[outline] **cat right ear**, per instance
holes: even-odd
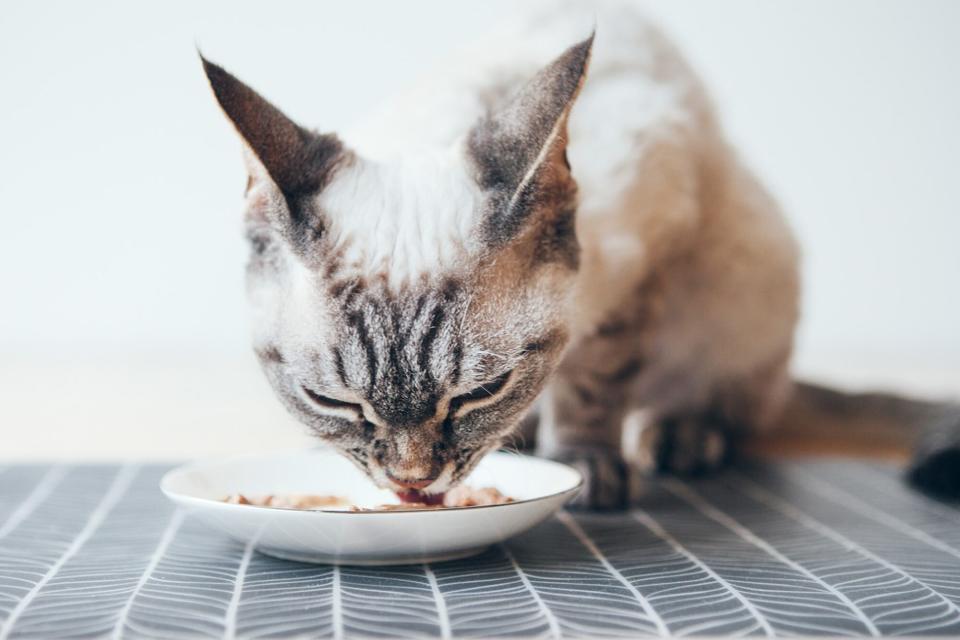
[[[549,222],[555,232],[560,231],[571,238],[573,227],[565,201],[572,198],[575,188],[566,155],[568,116],[585,78],[594,40],[592,36],[570,47],[505,101],[493,107],[471,130],[467,139],[467,151],[474,165],[478,183],[490,196],[490,211],[485,220],[484,232],[491,245],[503,244],[515,236],[533,216],[534,211],[560,207],[561,218]]]
[[[267,175],[283,196],[294,220],[307,214],[301,210],[305,199],[321,190],[347,153],[339,139],[333,134],[319,134],[301,127],[252,89],[221,67],[211,62],[200,54],[204,70],[217,101]]]

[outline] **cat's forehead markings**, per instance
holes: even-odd
[[[481,209],[481,194],[461,161],[451,153],[419,154],[382,162],[359,161],[341,172],[319,196],[318,204],[329,220],[330,244],[338,253],[333,271],[351,271],[370,280],[382,279],[393,288],[417,281],[423,274],[447,271],[461,266]]]

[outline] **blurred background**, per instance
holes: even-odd
[[[4,2],[0,30],[0,310],[0,459],[142,456],[163,459],[297,446],[310,441],[274,399],[248,347],[240,211],[245,178],[238,140],[210,97],[194,47],[230,69],[304,124],[330,131],[344,127],[387,95],[427,71],[440,57],[511,14],[512,0],[305,2],[41,2]],[[805,248],[805,312],[797,349],[797,374],[856,387],[879,386],[937,395],[960,393],[960,72],[960,3],[949,0],[671,1],[644,3],[707,80],[731,138],[783,204]]]

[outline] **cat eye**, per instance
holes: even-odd
[[[321,407],[329,409],[347,409],[355,411],[362,415],[362,407],[358,404],[342,401],[319,394],[304,386],[300,386],[304,393],[316,404]]]
[[[485,400],[493,397],[499,393],[505,386],[513,371],[509,371],[486,383],[481,385],[467,393],[455,397],[451,400],[450,407],[450,413],[454,412],[463,406],[470,403]]]

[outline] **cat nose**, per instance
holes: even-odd
[[[437,476],[418,478],[404,478],[398,477],[388,471],[386,473],[390,480],[404,488],[417,490],[425,488],[431,484],[435,480]]]

